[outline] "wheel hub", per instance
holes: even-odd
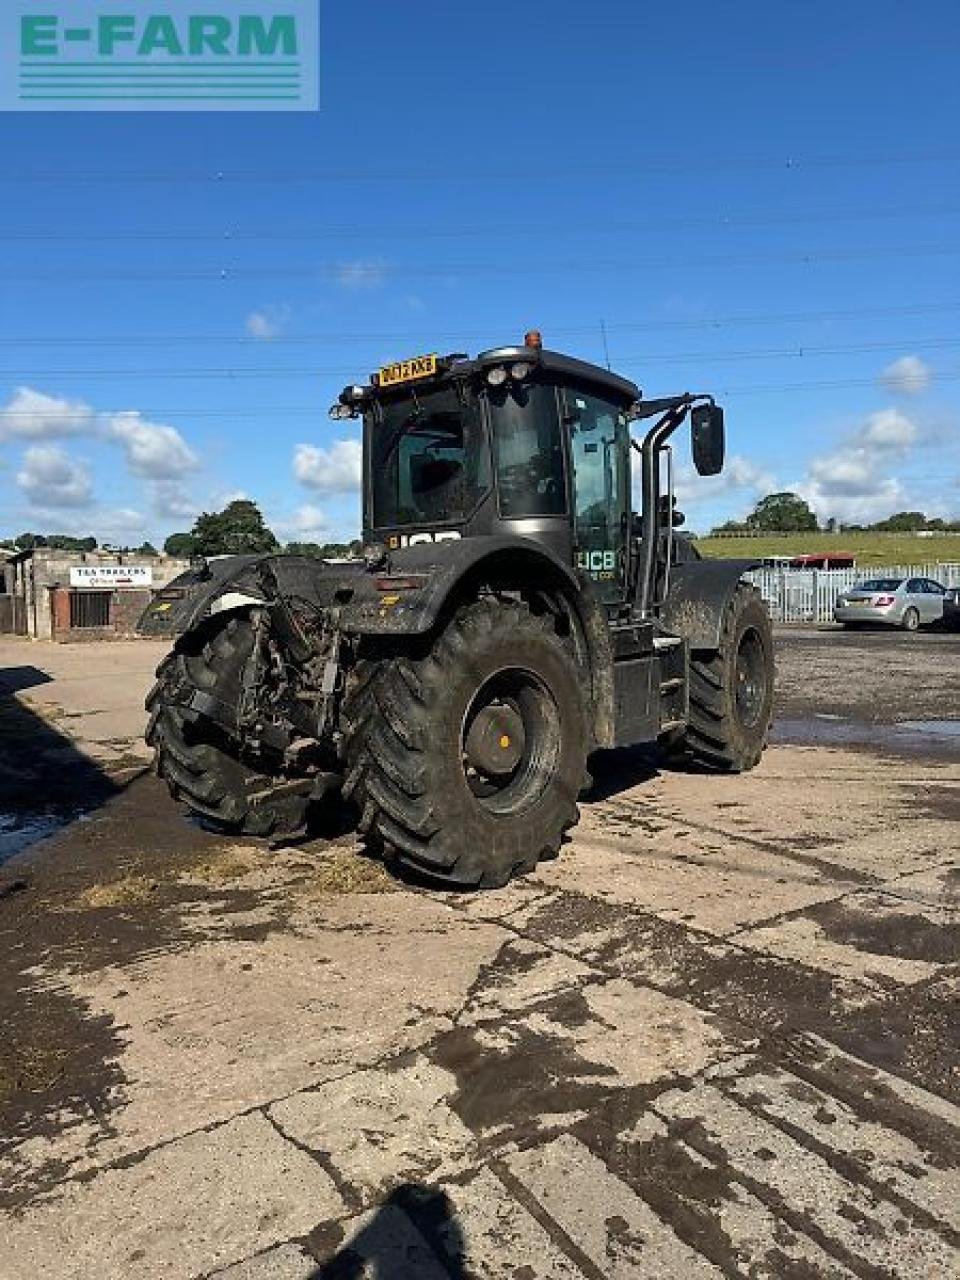
[[[739,645],[736,659],[734,696],[739,719],[744,726],[749,727],[757,723],[761,713],[764,699],[764,653],[759,635],[752,629],[744,633]]]
[[[514,706],[503,702],[495,702],[481,708],[474,717],[465,738],[464,747],[465,763],[479,774],[488,778],[506,777],[515,770],[523,756],[526,738],[522,717]]]

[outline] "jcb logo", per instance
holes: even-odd
[[[460,540],[462,536],[459,531],[440,531],[435,533],[427,532],[422,532],[407,534],[390,535],[387,540],[388,549],[394,550],[406,547],[436,542]]]
[[[612,550],[604,550],[602,551],[583,551],[578,554],[578,566],[581,570],[590,574],[605,572],[613,572],[616,568],[616,552]]]

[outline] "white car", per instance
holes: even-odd
[[[833,613],[834,620],[847,628],[868,624],[883,624],[897,626],[908,631],[916,631],[921,625],[939,622],[943,619],[946,588],[933,580],[925,578],[877,578],[867,580],[844,592],[837,600]]]

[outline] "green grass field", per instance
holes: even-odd
[[[933,564],[947,562],[960,563],[960,535],[935,535],[924,537],[908,534],[886,534],[863,532],[838,534],[786,534],[755,537],[703,538],[697,539],[697,546],[703,556],[721,558],[787,556],[833,552],[847,552],[855,555],[858,566]]]

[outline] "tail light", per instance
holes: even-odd
[[[874,607],[883,607],[891,605],[895,602],[895,597],[891,595],[880,595],[873,599],[872,603]]]

